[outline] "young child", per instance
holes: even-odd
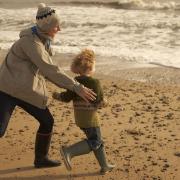
[[[73,99],[74,112],[76,125],[84,132],[88,139],[79,142],[68,147],[62,147],[60,151],[67,169],[68,170],[72,170],[71,164],[71,160],[73,157],[89,153],[89,152],[93,151],[98,162],[101,167],[100,174],[104,174],[107,172],[112,170],[115,166],[110,164],[106,161],[105,153],[99,125],[98,120],[97,110],[99,106],[103,104],[103,92],[99,80],[92,77],[95,70],[95,56],[92,50],[85,49],[79,54],[75,57],[72,63],[71,68],[72,72],[80,75],[74,78],[80,83],[93,90],[97,95],[96,100],[92,102],[87,102],[73,92],[69,90],[65,92],[60,93],[54,93],[53,96],[54,98],[64,102],[69,102]]]

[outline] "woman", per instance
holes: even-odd
[[[59,166],[61,162],[50,160],[48,157],[48,153],[52,132],[54,120],[47,106],[47,92],[46,88],[45,77],[59,87],[71,90],[75,92],[87,101],[95,99],[95,94],[89,89],[76,82],[61,71],[58,66],[54,65],[50,56],[52,56],[50,44],[57,33],[60,29],[59,23],[59,19],[54,9],[46,6],[45,4],[41,3],[38,8],[36,19],[36,26],[22,31],[20,34],[20,38],[13,44],[6,57],[0,69],[0,138],[4,135],[10,118],[15,107],[15,106],[19,106],[35,118],[40,124],[39,128],[36,135],[35,148],[35,157],[34,164],[36,168]]]

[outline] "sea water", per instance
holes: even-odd
[[[61,20],[61,29],[53,43],[53,47],[56,53],[71,53],[75,54],[84,48],[92,48],[98,56],[106,57],[106,61],[101,61],[105,64],[110,63],[114,64],[114,69],[118,68],[118,61],[120,62],[141,64],[156,64],[180,68],[180,1],[171,1],[161,0],[157,1],[153,0],[146,1],[140,0],[118,0],[120,1],[106,0],[86,1],[80,0],[73,3],[69,3],[65,3],[61,0],[51,1],[51,7],[55,8]],[[23,29],[34,26],[37,7],[33,6],[18,8],[18,3],[15,8],[5,8],[0,6],[0,49],[9,49],[14,42],[19,38],[19,32]],[[115,59],[114,63],[110,59]]]

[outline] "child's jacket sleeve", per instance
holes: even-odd
[[[104,97],[102,88],[99,80],[96,80],[95,86],[94,87],[94,91],[97,95],[96,100],[95,99],[94,103],[98,104],[102,102]]]
[[[66,102],[70,102],[72,99],[73,101],[73,99],[76,95],[73,91],[67,90],[64,92],[60,93],[59,97],[61,101]]]

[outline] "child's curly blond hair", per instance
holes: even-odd
[[[72,63],[71,66],[71,71],[74,73],[78,74],[82,74],[88,71],[88,70],[92,71],[94,66],[95,60],[95,55],[93,50],[87,49],[82,50],[75,58],[74,58]]]

